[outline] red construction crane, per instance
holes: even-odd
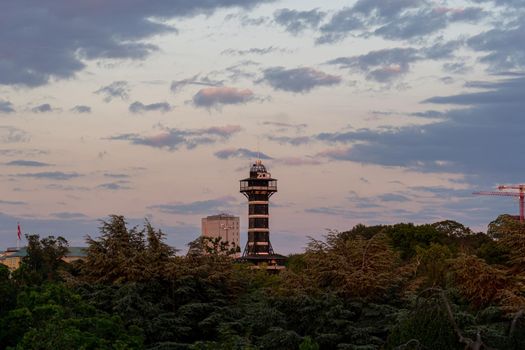
[[[498,186],[498,190],[499,190],[504,192],[491,192],[485,191],[475,192],[472,194],[479,195],[502,196],[515,197],[519,197],[520,217],[520,223],[525,223],[525,185],[521,184],[519,185],[504,185]],[[502,190],[508,190],[510,189],[519,191],[517,192],[506,192]]]

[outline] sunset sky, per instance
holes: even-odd
[[[278,183],[279,192],[272,197],[270,226],[272,244],[278,253],[300,252],[310,237],[321,237],[327,229],[346,230],[357,224],[428,223],[451,218],[481,231],[501,213],[518,214],[518,203],[510,198],[472,196],[474,190],[495,190],[496,185],[524,183],[522,158],[525,130],[525,0],[365,0],[351,1],[273,0],[19,0],[0,3],[0,182],[0,249],[16,245],[16,226],[19,221],[24,233],[63,235],[73,245],[83,245],[85,234],[98,235],[99,220],[111,214],[124,214],[131,224],[141,224],[145,217],[166,233],[168,242],[181,249],[200,234],[200,217],[224,212],[239,215],[245,233],[248,206],[239,191],[239,179],[246,177],[258,153]]]

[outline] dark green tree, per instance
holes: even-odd
[[[58,237],[50,236],[42,239],[37,235],[26,235],[28,243],[27,248],[27,255],[22,258],[20,266],[14,273],[13,276],[19,283],[30,285],[38,285],[46,281],[55,281],[60,280],[60,270],[65,268],[68,265],[61,259],[68,253],[68,242],[62,237]]]
[[[0,264],[0,300],[2,301],[0,304],[0,318],[9,310],[14,307],[16,299],[16,288],[13,281],[10,277],[10,272],[8,268],[4,265]]]
[[[101,235],[97,238],[87,237],[87,256],[81,268],[84,281],[99,283],[120,283],[145,281],[157,278],[164,274],[164,268],[177,251],[163,242],[164,234],[159,230],[155,230],[147,220],[143,229],[136,227],[128,228],[124,216],[112,215],[108,221],[103,221],[100,229]]]

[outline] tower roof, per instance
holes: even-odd
[[[263,165],[261,160],[257,160],[251,167],[250,169],[250,173],[254,172],[257,173],[266,173],[267,171],[266,167]]]

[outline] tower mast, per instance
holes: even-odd
[[[250,168],[249,177],[244,179],[240,180],[240,191],[248,200],[248,239],[241,260],[247,261],[258,265],[262,263],[266,263],[268,267],[273,269],[284,268],[285,257],[279,254],[275,254],[270,241],[269,217],[269,199],[273,194],[277,192],[277,179],[273,179],[259,158]]]

